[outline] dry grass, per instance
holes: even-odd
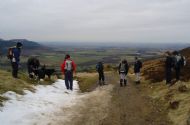
[[[163,106],[168,109],[168,115],[171,120],[174,124],[175,125],[186,125],[187,118],[188,118],[190,114],[189,115],[190,108],[189,103],[190,105],[190,91],[184,92],[179,92],[178,88],[183,85],[186,85],[189,90],[190,90],[190,82],[179,82],[176,84],[170,87],[165,85],[164,81],[159,83],[155,83],[150,85],[150,86],[152,93],[150,95],[153,99],[158,100],[162,102],[163,102]],[[171,109],[170,106],[170,102],[172,102],[173,101],[179,101],[179,107],[176,109]]]
[[[98,78],[98,74],[96,73],[78,73],[76,77],[78,81],[80,90],[82,91],[80,92],[88,92],[93,90],[97,85]]]

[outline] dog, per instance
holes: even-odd
[[[55,69],[46,69],[46,67],[44,66],[42,66],[41,69],[38,69],[34,71],[34,75],[38,78],[36,79],[39,80],[44,79],[46,75],[47,75],[50,80],[51,78],[51,76],[56,73]]]

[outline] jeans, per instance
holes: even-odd
[[[73,90],[73,72],[71,71],[66,71],[65,74],[65,84],[67,89]]]

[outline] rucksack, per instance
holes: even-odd
[[[10,59],[14,58],[13,57],[13,51],[12,53],[13,47],[9,47],[11,48],[8,48],[7,54],[7,58]]]
[[[99,71],[103,71],[103,64],[102,63],[98,63],[96,66],[96,70]]]
[[[186,58],[183,56],[181,56],[180,64],[182,67],[186,65]]]
[[[65,70],[70,71],[73,69],[72,62],[71,60],[66,60],[65,66]]]
[[[125,65],[127,64],[121,63],[120,68],[120,72],[124,72],[122,73],[126,72],[126,70]]]

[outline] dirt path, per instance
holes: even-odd
[[[129,84],[125,87],[120,87],[118,81],[118,80],[114,74],[110,74],[105,78],[110,78],[105,82],[109,84],[102,87],[98,87],[95,91],[88,93],[88,95],[81,99],[75,107],[71,109],[68,109],[72,112],[72,114],[67,122],[63,122],[59,121],[56,125],[66,125],[64,124],[73,125],[171,125],[167,117],[167,111],[162,108],[159,103],[154,101],[149,98],[146,92],[146,88],[144,88],[140,85],[134,85],[129,79]]]
[[[129,78],[129,84],[125,87],[120,87],[119,85],[115,85],[115,86],[112,92],[113,94],[111,103],[108,117],[103,121],[101,125],[171,125],[171,122],[168,120],[167,115],[167,111],[163,108],[159,102],[156,102],[150,99],[147,92],[146,88],[140,85],[135,85]]]

